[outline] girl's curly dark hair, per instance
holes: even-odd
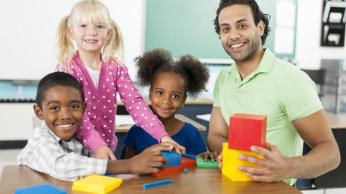
[[[205,87],[209,78],[209,72],[207,68],[197,59],[189,55],[185,55],[176,61],[174,61],[171,55],[167,50],[161,49],[157,49],[144,53],[144,55],[136,58],[136,63],[138,67],[137,76],[139,80],[141,85],[146,86],[151,86],[159,73],[167,72],[171,72],[176,74],[181,75],[184,80],[186,91],[190,96],[195,97],[203,90],[205,90]]]

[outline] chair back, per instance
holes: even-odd
[[[318,93],[319,97],[323,97],[323,88],[325,83],[325,79],[326,69],[322,68],[323,69],[300,69],[303,71],[308,74],[309,77],[314,81],[318,88]]]

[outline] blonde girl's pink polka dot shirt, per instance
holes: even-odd
[[[107,62],[102,61],[98,86],[97,89],[93,84],[92,79],[86,68],[82,63],[78,55],[75,55],[69,68],[65,71],[75,77],[82,86],[86,105],[86,109],[83,118],[82,124],[80,128],[77,132],[77,137],[82,141],[83,145],[95,152],[97,148],[106,145],[114,151],[118,141],[115,135],[115,117],[117,109],[116,93],[119,93],[120,99],[124,104],[126,109],[130,114],[137,125],[141,127],[152,136],[160,142],[163,136],[167,135],[163,125],[156,115],[153,114],[142,97],[138,92],[129,76],[127,69],[124,65],[115,60],[110,60]]]

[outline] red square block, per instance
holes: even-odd
[[[194,160],[189,159],[185,158],[181,158],[181,164],[180,166],[176,166],[168,168],[164,168],[164,169],[159,171],[159,172],[153,174],[153,176],[157,177],[162,176],[174,174],[178,173],[182,171],[186,168],[196,167],[196,161]]]
[[[230,122],[228,136],[228,148],[233,149],[247,151],[251,151],[250,147],[254,145],[255,146],[265,147],[266,137],[267,117],[262,115],[244,114],[237,113],[230,117]]]

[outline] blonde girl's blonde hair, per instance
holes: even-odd
[[[106,25],[106,26],[109,31],[109,38],[105,44],[102,50],[102,59],[107,61],[116,58],[123,62],[123,40],[119,26],[110,18],[109,10],[103,3],[98,0],[82,0],[75,4],[71,11],[69,15],[62,18],[59,24],[57,32],[57,53],[58,63],[64,67],[69,65],[73,56],[77,50],[70,35],[71,29],[73,26],[82,24],[91,23],[97,24],[101,23]]]

